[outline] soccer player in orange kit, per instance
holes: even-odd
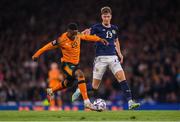
[[[58,65],[58,64],[54,62],[52,63],[51,63],[49,72],[48,73],[48,82],[49,80],[48,87],[51,88],[56,87],[59,83],[60,82],[63,80],[63,75],[61,71],[59,70]],[[50,104],[51,107],[55,107],[56,100],[57,96],[53,96],[55,97],[51,99]],[[57,99],[58,103],[62,103],[60,99],[59,98]]]
[[[73,23],[72,23],[68,25],[68,27],[67,32],[63,33],[58,39],[51,42],[47,44],[36,52],[32,57],[33,60],[37,60],[40,55],[46,51],[51,50],[56,48],[60,48],[62,52],[62,56],[63,55],[61,59],[62,69],[66,77],[64,80],[54,87],[53,88],[49,88],[47,89],[47,93],[50,99],[54,96],[54,92],[61,90],[65,88],[70,87],[73,85],[75,80],[79,81],[78,82],[78,88],[79,88],[83,98],[84,102],[84,106],[92,110],[98,111],[96,107],[91,103],[88,97],[85,79],[84,73],[79,68],[80,52],[80,48],[81,40],[84,40],[96,42],[100,42],[104,44],[104,45],[108,45],[108,43],[105,39],[101,39],[101,38],[95,35],[85,35],[78,32],[78,28],[77,24]]]

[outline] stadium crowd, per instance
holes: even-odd
[[[123,54],[125,59],[123,65],[129,84],[133,92],[134,99],[152,103],[161,102],[177,103],[180,102],[180,1],[176,0],[145,0],[133,0],[129,1],[125,0],[106,0],[102,1],[92,0],[89,1],[81,0],[76,1],[72,0],[61,1],[57,0],[50,1],[46,0],[30,1],[19,0],[14,3],[9,0],[1,0],[0,5],[0,52],[1,56],[0,61],[0,104],[9,101],[40,101],[46,98],[45,91],[47,83],[47,74],[50,63],[59,61],[61,54],[58,49],[56,50],[50,51],[42,55],[38,63],[31,60],[31,57],[35,51],[51,40],[55,39],[58,35],[66,30],[66,25],[70,22],[75,22],[79,23],[80,31],[85,29],[96,23],[101,21],[99,12],[101,7],[107,5],[111,7],[113,11],[113,18],[112,23],[118,25],[120,30],[120,41]],[[108,70],[102,81],[99,91],[100,97],[107,100],[116,101],[124,101],[124,98],[119,86],[112,74]],[[94,54],[94,44],[83,42],[82,44],[81,57],[81,67],[85,74],[88,82],[89,87],[91,84]],[[63,91],[61,97],[64,102],[70,103],[70,99],[75,87],[72,89],[67,89],[72,92]]]

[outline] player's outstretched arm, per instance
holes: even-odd
[[[107,40],[101,38],[95,35],[89,35],[81,34],[81,36],[80,36],[82,40],[91,41],[96,42],[100,42],[104,44],[104,45],[108,45],[109,44]]]
[[[123,56],[121,52],[120,45],[118,37],[115,41],[115,48],[118,55],[120,59],[120,62],[123,63]]]
[[[35,62],[41,54],[49,50],[51,50],[57,48],[58,46],[58,45],[53,43],[55,42],[53,41],[49,43],[44,46],[37,51],[32,57],[32,58]],[[56,40],[55,39],[55,41],[56,41]]]

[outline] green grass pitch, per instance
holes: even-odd
[[[77,111],[0,111],[0,121],[180,121],[180,111],[107,111],[103,112]]]

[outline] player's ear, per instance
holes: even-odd
[[[101,17],[103,20],[103,15],[101,13]]]
[[[102,15],[101,14],[101,19],[104,20],[104,16]]]

